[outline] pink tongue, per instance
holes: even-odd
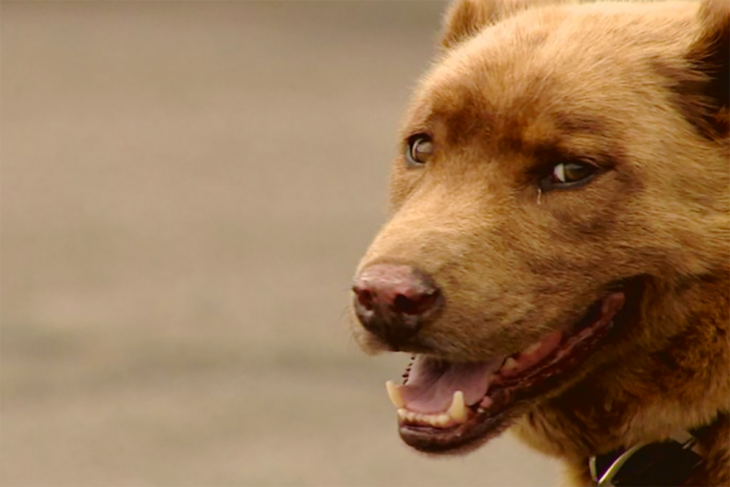
[[[470,363],[459,363],[453,364],[418,355],[412,366],[406,383],[401,390],[406,409],[416,412],[433,414],[447,411],[451,404],[454,392],[458,390],[463,391],[466,405],[475,405],[486,395],[492,378],[503,362],[504,356],[490,361]]]

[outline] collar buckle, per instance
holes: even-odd
[[[667,442],[639,444],[627,450],[621,449],[602,455],[591,457],[589,461],[589,465],[591,476],[597,487],[608,487],[672,485],[678,485],[685,481],[702,462],[702,458],[698,451],[696,438],[688,432],[684,431],[675,434]]]

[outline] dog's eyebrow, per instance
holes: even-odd
[[[553,117],[556,128],[571,133],[579,132],[584,133],[599,134],[605,132],[605,123],[599,117],[588,116],[584,114],[578,114],[563,112],[558,112]]]

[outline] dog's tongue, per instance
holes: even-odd
[[[466,363],[449,363],[418,355],[412,364],[407,381],[401,390],[406,409],[416,412],[433,414],[447,411],[451,403],[455,391],[462,391],[466,405],[473,405],[479,402],[486,394],[495,372],[500,368],[504,357],[482,362]]]

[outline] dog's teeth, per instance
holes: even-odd
[[[538,350],[541,346],[541,342],[536,342],[528,347],[522,351],[522,354],[529,355],[533,353]]]
[[[405,402],[402,396],[401,391],[401,386],[396,384],[392,381],[386,381],[386,389],[390,400],[396,408],[402,408],[405,406]]]
[[[465,403],[463,391],[456,391],[453,396],[452,403],[447,412],[438,414],[418,413],[420,412],[410,411],[404,407],[397,408],[397,414],[400,421],[433,426],[438,428],[442,428],[455,423],[460,424],[465,422],[468,417],[468,410]],[[386,385],[390,396],[391,390],[395,391],[396,400],[400,398],[400,391],[398,386],[393,387],[389,381]],[[395,403],[395,400],[391,396],[391,400]]]
[[[492,405],[493,402],[491,398],[487,396],[484,396],[479,405],[481,413],[482,412],[483,412]]]
[[[460,423],[462,423],[466,421],[468,413],[465,403],[464,399],[464,395],[462,391],[455,391],[453,396],[451,405],[448,410],[448,414],[449,414],[451,418]]]
[[[505,361],[501,368],[501,370],[506,371],[510,371],[518,368],[518,364],[516,360],[512,357],[508,357]]]

